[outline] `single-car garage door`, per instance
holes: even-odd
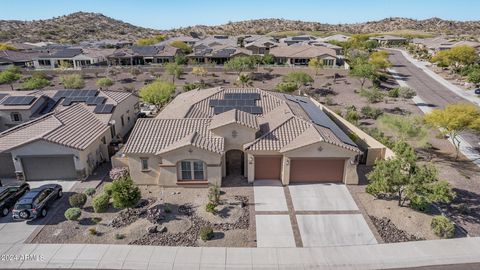
[[[290,183],[308,182],[343,182],[344,165],[345,161],[344,159],[325,159],[292,159],[290,163]]]
[[[26,180],[57,180],[76,179],[76,172],[73,159],[73,156],[69,155],[67,156],[58,156],[36,157],[22,157],[21,159]]]
[[[5,178],[11,178],[15,177],[15,169],[12,157],[13,156],[9,153],[0,153],[0,177]]]
[[[255,179],[280,179],[281,173],[281,156],[255,156]]]

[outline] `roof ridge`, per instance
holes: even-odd
[[[50,116],[51,116],[56,112],[51,112],[49,113],[33,119],[29,121],[22,123],[4,131],[0,132],[0,137],[7,135],[22,129],[25,128],[29,127],[31,125],[44,120]],[[60,120],[59,122],[60,122],[63,124]],[[57,120],[59,119],[57,118],[56,118]]]
[[[286,123],[290,122],[295,116],[296,115],[291,115],[289,118],[276,127],[274,129],[270,130],[264,134],[263,134],[252,142],[248,143],[244,146],[245,149],[250,147],[254,145],[269,134],[283,126],[287,124]]]

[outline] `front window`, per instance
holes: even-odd
[[[189,160],[187,161],[181,161],[180,166],[180,179],[183,180],[203,180],[206,178],[204,173],[205,167],[204,162],[199,160]]]
[[[141,159],[142,171],[147,171],[149,170],[148,159],[149,158],[143,158]]]
[[[22,117],[20,113],[16,112],[12,112],[14,113],[11,113],[11,118],[12,122],[20,122],[22,121]]]

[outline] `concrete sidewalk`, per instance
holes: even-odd
[[[78,269],[97,268],[120,269],[293,269],[382,269],[452,264],[480,263],[480,237],[457,239],[408,242],[404,243],[312,248],[209,248],[116,245],[70,244],[34,244],[0,245],[0,268],[4,269],[33,268],[74,268]],[[20,258],[14,256],[24,256]]]

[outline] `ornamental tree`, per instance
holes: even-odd
[[[308,67],[314,70],[316,76],[318,75],[318,71],[323,68],[323,60],[321,59],[315,58],[311,58],[308,63]]]
[[[255,66],[255,64],[251,57],[243,56],[238,56],[231,59],[224,64],[224,66],[225,70],[237,72],[238,77],[241,73],[253,70]]]
[[[359,79],[361,84],[361,88],[363,88],[365,83],[367,79],[373,80],[375,78],[376,74],[376,68],[373,64],[369,63],[361,63],[352,67],[351,72],[350,70],[350,75]]]
[[[173,83],[168,82],[161,80],[157,80],[145,86],[140,90],[139,94],[143,101],[151,104],[155,105],[157,109],[160,109],[163,105],[169,101],[171,97],[175,90],[175,87]]]
[[[448,105],[443,109],[435,109],[431,112],[425,115],[424,119],[426,123],[439,129],[445,135],[449,136],[455,148],[456,152],[455,160],[457,160],[459,155],[460,141],[458,137],[461,132],[468,130],[480,131],[480,109],[472,104],[451,104],[453,105]]]

